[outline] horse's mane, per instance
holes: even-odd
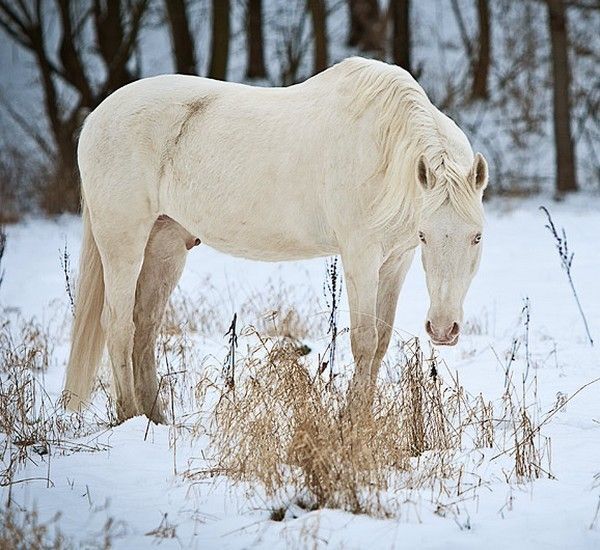
[[[350,108],[354,116],[360,117],[371,105],[377,110],[377,135],[381,153],[378,168],[373,177],[383,176],[383,184],[375,194],[370,208],[374,227],[385,227],[401,230],[402,226],[414,228],[422,212],[433,212],[448,201],[467,222],[481,223],[483,217],[480,196],[468,180],[464,162],[465,150],[443,132],[439,126],[435,108],[421,87],[409,73],[399,67],[376,61],[359,58],[350,58],[339,64],[353,90]],[[428,193],[422,193],[416,177],[417,163],[421,154],[425,156],[436,183]]]

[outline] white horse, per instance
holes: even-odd
[[[482,195],[488,179],[487,163],[480,154],[474,155],[467,139],[454,122],[434,107],[418,83],[403,69],[378,61],[350,58],[300,84],[285,88],[259,88],[190,76],[170,75],[139,80],[113,93],[87,118],[79,141],[78,158],[82,182],[84,234],[74,327],[65,388],[70,408],[77,408],[88,399],[105,344],[110,354],[120,420],[142,413],[159,422],[163,417],[155,402],[157,388],[154,343],[167,301],[183,269],[187,249],[197,243],[196,237],[222,252],[256,260],[281,261],[339,254],[343,261],[351,318],[351,344],[356,366],[350,393],[370,403],[372,387],[390,340],[399,291],[420,239],[431,303],[425,326],[434,344],[454,345],[459,337],[464,297],[479,264],[483,218]]]

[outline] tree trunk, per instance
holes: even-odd
[[[326,69],[328,65],[328,52],[325,3],[324,0],[308,0],[308,7],[311,15],[313,28],[314,52],[314,66],[313,73],[316,74]]]
[[[169,25],[174,59],[177,72],[181,74],[197,74],[195,50],[195,44],[191,34],[186,9],[186,0],[165,0],[165,4]]]
[[[564,0],[547,0],[549,28],[551,40],[552,54],[554,126],[556,166],[556,192],[560,194],[577,190],[575,154],[571,131],[570,94],[570,72],[568,54],[568,31]]]
[[[349,10],[350,30],[347,42],[349,46],[356,47],[366,52],[375,52],[381,54],[383,53],[384,34],[383,23],[381,16],[378,0],[348,0],[349,4]]]
[[[473,77],[471,95],[471,99],[481,99],[485,100],[489,98],[488,83],[488,78],[491,59],[491,38],[490,13],[488,0],[477,0],[477,5],[479,33],[477,57],[473,61]]]
[[[27,2],[0,0],[0,29],[16,43],[34,56],[40,75],[45,112],[53,146],[46,149],[47,142],[38,135],[33,127],[26,123],[24,127],[32,129],[32,136],[52,160],[45,186],[41,191],[40,202],[49,214],[79,209],[80,188],[77,167],[76,153],[79,130],[84,116],[95,107],[112,91],[126,84],[138,76],[131,63],[141,28],[148,10],[149,0],[89,0],[89,10],[72,9],[81,3],[74,0],[56,0],[56,10],[44,10],[45,3],[41,0]],[[93,86],[88,74],[98,74],[98,60],[104,65],[105,73]],[[89,29],[95,37],[92,49],[96,59],[91,64]]]
[[[265,78],[267,77],[264,59],[264,48],[262,12],[262,0],[248,0],[246,20],[247,34],[247,59],[246,78]]]
[[[209,75],[210,78],[222,80],[226,80],[229,52],[230,30],[230,0],[212,0],[212,29],[211,52]]]
[[[392,16],[393,28],[392,47],[393,45],[393,59],[394,63],[411,72],[411,48],[410,25],[410,0],[391,0],[390,8]]]
[[[103,3],[99,0],[95,0],[94,7],[95,25],[99,52],[107,69],[106,95],[134,80],[137,75],[132,74],[127,64],[128,56],[122,55],[126,48],[126,39],[124,25],[126,9],[122,4],[121,0]]]

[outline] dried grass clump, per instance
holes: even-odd
[[[384,388],[378,393],[373,415],[354,416],[346,415],[343,384],[336,384],[322,372],[311,372],[293,341],[283,339],[263,340],[261,346],[264,353],[260,358],[256,352],[233,388],[223,393],[216,408],[212,443],[220,469],[237,481],[260,481],[269,497],[303,497],[316,507],[338,507],[356,512],[381,513],[377,505],[376,493],[388,489],[391,471],[406,468],[407,454],[401,444],[401,411],[395,390]]]
[[[402,373],[398,398],[401,405],[401,420],[403,427],[401,435],[403,444],[411,456],[418,456],[428,450],[442,450],[451,448],[456,445],[455,439],[456,433],[452,431],[451,413],[456,395],[455,388],[444,388],[438,374],[436,357],[433,353],[426,360],[417,337],[404,344],[402,351],[403,364],[396,366]]]
[[[402,499],[398,497],[400,491],[434,487],[447,497],[461,495],[469,483],[464,479],[472,474],[464,469],[470,453],[477,449],[494,448],[503,456],[515,459],[513,470],[505,479],[533,479],[546,472],[539,467],[542,457],[537,427],[520,402],[508,391],[495,405],[480,395],[470,396],[461,385],[457,376],[452,376],[448,385],[440,377],[438,359],[433,351],[426,358],[417,339],[404,343],[395,370],[402,373],[398,381],[377,383],[373,411],[348,414],[346,399],[347,380],[338,375],[334,376],[317,366],[311,367],[292,339],[268,339],[255,334],[261,344],[249,354],[233,382],[223,385],[213,382],[211,388],[221,387],[211,437],[214,464],[209,473],[224,474],[234,481],[259,482],[266,495],[284,509],[291,503],[302,501],[304,507],[336,507],[356,513],[387,516],[395,514]],[[482,485],[481,478],[473,474],[472,490]],[[485,456],[478,451],[479,462]]]
[[[58,525],[60,514],[56,514],[53,518],[46,522],[40,521],[36,510],[30,510],[21,511],[11,507],[5,506],[0,509],[0,549],[17,549],[40,550],[50,549],[55,550],[64,550],[76,547],[63,534]]]
[[[42,456],[58,452],[94,451],[104,448],[97,443],[90,445],[68,440],[92,433],[101,426],[96,416],[92,422],[85,422],[81,414],[66,413],[60,400],[53,400],[44,389],[43,373],[47,367],[50,354],[48,347],[49,335],[34,321],[24,322],[19,318],[3,316],[0,321],[0,486],[10,485],[19,468],[34,456]],[[48,470],[48,485],[50,480]]]
[[[460,385],[449,387],[444,385],[437,374],[437,360],[434,355],[426,360],[417,339],[409,341],[402,349],[402,376],[398,382],[378,383],[372,412],[347,412],[345,395],[348,382],[339,376],[332,376],[321,369],[311,369],[292,340],[261,339],[261,347],[252,352],[235,384],[221,394],[216,410],[212,441],[218,471],[237,481],[259,481],[268,496],[286,500],[300,498],[314,507],[336,507],[355,512],[381,516],[393,513],[393,499],[383,498],[385,493],[398,488],[400,477],[412,467],[410,459],[432,450],[436,452],[438,467],[431,467],[431,456],[428,457],[428,474],[420,482],[437,475],[452,475],[447,452],[460,448],[462,435],[466,428],[456,424],[457,419],[470,421],[466,406],[459,416],[459,400],[466,398]],[[487,406],[472,410],[471,416],[481,412],[489,414]],[[489,424],[479,422],[484,428],[489,438]]]
[[[326,329],[326,313],[318,314],[321,309],[318,299],[310,284],[302,285],[290,284],[280,279],[270,279],[264,288],[238,296],[240,304],[236,309],[238,317],[247,325],[255,326],[264,335],[272,337],[282,337],[300,340],[321,335]],[[209,275],[198,285],[198,292],[191,296],[178,290],[171,296],[163,322],[162,330],[166,335],[199,334],[206,336],[219,336],[226,332],[230,319],[230,313],[234,308],[234,296],[243,293],[239,288],[231,287],[226,295],[212,283]]]
[[[52,350],[48,333],[41,325],[33,320],[25,320],[17,316],[10,316],[2,312],[0,316],[0,373],[5,373],[11,370],[26,369],[36,372],[45,372],[49,365]]]

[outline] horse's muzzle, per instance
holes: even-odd
[[[457,322],[453,322],[451,325],[441,329],[432,324],[431,320],[427,320],[425,324],[426,331],[430,337],[433,344],[437,345],[454,346],[458,342],[460,331],[460,327]]]

